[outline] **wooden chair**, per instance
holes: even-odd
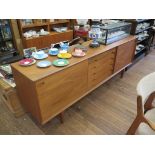
[[[128,135],[137,134],[155,134],[155,109],[153,103],[153,101],[155,97],[155,72],[148,75],[141,79],[137,86],[137,115],[130,128],[128,129],[127,133]]]

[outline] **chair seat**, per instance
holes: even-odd
[[[154,131],[149,127],[150,126],[145,123],[141,123],[138,128],[135,134],[138,135],[155,135],[155,131]],[[152,109],[146,112],[145,117],[149,120],[155,123],[155,108]]]

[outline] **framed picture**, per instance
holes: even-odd
[[[32,48],[28,48],[23,50],[24,56],[24,57],[29,58],[32,56],[32,53],[37,51],[36,47],[30,47]]]

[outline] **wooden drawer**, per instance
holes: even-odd
[[[88,61],[85,61],[73,66],[57,73],[53,75],[41,80],[36,83],[36,86],[38,98],[41,113],[42,123],[43,123],[47,121],[51,118],[55,116],[64,110],[68,107],[73,104],[73,102],[86,92],[87,88],[87,80],[88,72],[87,74],[88,65]]]
[[[89,71],[88,78],[89,76],[88,81],[88,85],[89,89],[101,82],[107,78],[112,75],[113,71],[113,66],[111,65],[105,65],[103,68],[99,67],[101,68],[91,71],[93,70]]]
[[[109,59],[105,62],[106,61],[102,62],[104,61],[98,61],[95,63],[93,63],[89,64],[89,70],[92,71],[98,71],[98,70],[106,68],[108,66],[109,66],[113,67],[114,63],[114,59]]]
[[[103,61],[104,64],[104,60],[106,63],[106,60],[111,58],[112,59],[116,58],[115,57],[116,52],[116,48],[115,48],[113,49],[112,49],[103,53],[98,55],[94,57],[89,59],[89,64],[92,63],[96,62],[100,60]]]
[[[89,86],[88,84],[89,88],[90,89],[94,87],[101,82],[105,80],[112,75],[112,72],[110,70],[106,70],[108,71],[105,71],[104,75],[103,73],[93,74],[95,75],[91,77],[88,82],[89,82]]]
[[[113,74],[113,71],[115,59],[115,55],[116,49],[112,49],[112,50],[106,52],[100,55],[93,58],[92,57],[90,61],[89,61],[88,78],[88,89],[90,89],[98,84]]]

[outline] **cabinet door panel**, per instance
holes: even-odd
[[[61,112],[68,107],[77,99],[85,93],[87,89],[87,81],[88,71],[87,73],[88,65],[88,61],[85,61],[73,66],[69,68],[59,72],[42,80],[37,82],[36,86],[37,90],[38,98],[40,106],[42,121],[45,122],[50,118]]]
[[[131,63],[134,55],[135,50],[136,42],[137,41],[134,40],[130,41],[124,44],[119,46],[117,49],[116,59],[115,63],[114,72],[117,72],[118,71],[127,65]]]

